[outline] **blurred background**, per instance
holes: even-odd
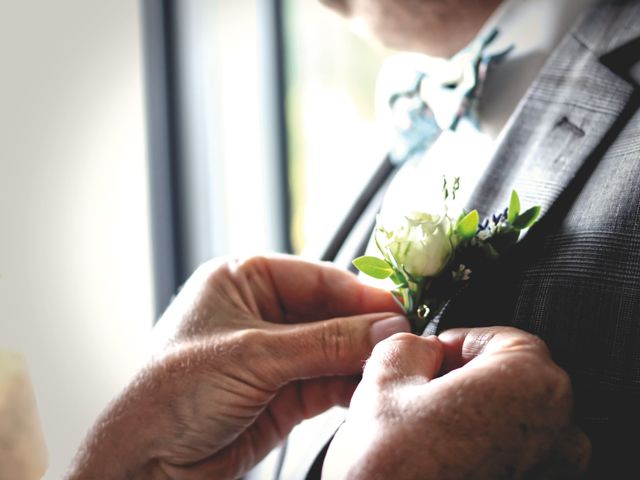
[[[49,459],[46,478],[59,479],[90,424],[143,360],[149,331],[177,288],[199,263],[212,256],[280,251],[317,258],[353,200],[385,154],[386,140],[373,112],[375,75],[388,52],[370,47],[351,33],[347,24],[312,0],[109,0],[23,0],[19,2],[0,0],[0,201],[0,351],[18,352],[27,368],[17,370],[31,382]],[[0,417],[13,415],[8,397],[0,392]]]

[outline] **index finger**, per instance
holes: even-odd
[[[461,367],[477,357],[494,353],[518,349],[532,349],[537,353],[549,358],[550,354],[544,342],[538,337],[525,331],[510,327],[494,326],[496,327],[470,328],[460,328],[448,330],[442,333],[438,337],[443,346],[444,356],[442,372],[445,373]]]
[[[355,275],[327,262],[313,262],[290,256],[282,255],[253,259],[254,268],[263,269],[269,276],[285,316],[285,321],[298,322],[326,319],[332,317],[371,313],[401,311],[388,291],[363,284]]]

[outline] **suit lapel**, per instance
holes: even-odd
[[[506,207],[512,188],[519,192],[523,205],[541,204],[544,216],[549,211],[601,144],[609,139],[613,131],[618,132],[625,126],[620,124],[621,118],[629,119],[625,112],[636,90],[637,63],[640,59],[640,22],[628,20],[640,16],[640,8],[634,4],[635,14],[620,2],[607,2],[594,8],[566,38],[553,54],[526,95],[509,125],[491,164],[472,195],[469,207],[478,208],[485,217]],[[611,39],[611,32],[617,32],[617,38]]]
[[[634,2],[605,2],[592,9],[582,22],[568,35],[549,60],[514,114],[492,162],[471,197],[469,207],[478,209],[483,217],[499,211],[507,205],[512,189],[518,190],[524,208],[541,204],[543,216],[526,240],[521,242],[508,259],[495,266],[495,274],[489,282],[477,277],[462,294],[454,298],[436,321],[426,329],[428,333],[475,322],[473,307],[489,300],[501,283],[497,277],[507,277],[516,269],[521,270],[542,244],[545,233],[556,229],[564,219],[568,210],[602,157],[625,126],[640,104],[637,74],[640,57],[640,23],[632,20],[640,17],[640,3]],[[483,320],[478,323],[510,322],[508,318],[496,318],[509,315],[510,307],[504,304],[502,313]],[[487,280],[493,272],[479,272]],[[611,32],[617,32],[615,38],[610,38]]]

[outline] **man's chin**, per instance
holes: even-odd
[[[349,17],[351,12],[350,4],[349,0],[319,0],[320,3],[332,10],[345,17]]]

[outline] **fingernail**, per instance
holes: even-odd
[[[395,316],[384,319],[377,322],[372,325],[370,331],[370,336],[372,344],[374,345],[396,333],[405,332],[410,332],[410,325],[406,317],[402,316]]]

